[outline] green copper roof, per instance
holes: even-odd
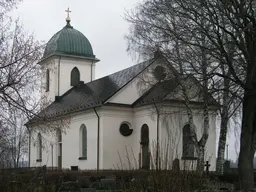
[[[52,55],[60,55],[58,54],[65,55],[69,55],[86,57],[88,58],[95,59],[95,55],[93,53],[92,47],[90,43],[86,37],[80,32],[72,27],[68,21],[67,25],[61,30],[54,35],[48,42],[45,49],[44,53],[43,58],[45,58]]]

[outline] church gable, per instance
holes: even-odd
[[[135,79],[123,88],[106,102],[107,103],[111,103],[126,104],[131,105],[136,99],[140,97],[139,91],[137,87],[137,79]]]
[[[160,81],[163,80],[160,78],[168,78],[167,75],[172,75],[172,74],[169,70],[167,73],[168,67],[166,67],[167,63],[163,60],[162,59],[158,59],[146,68],[137,76],[131,81],[126,85],[123,87],[108,100],[104,103],[121,104],[131,105],[135,102],[140,98],[146,93]]]

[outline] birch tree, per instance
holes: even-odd
[[[189,124],[190,124],[190,132],[192,136],[192,139],[195,145],[198,157],[198,163],[197,168],[201,173],[204,168],[204,151],[209,133],[209,120],[208,97],[208,75],[207,71],[209,67],[207,56],[207,50],[203,46],[206,43],[203,35],[195,36],[194,40],[200,41],[203,45],[201,48],[195,47],[184,47],[184,44],[177,38],[168,33],[170,28],[177,33],[179,33],[180,29],[177,24],[180,20],[176,16],[169,13],[168,5],[154,1],[147,1],[146,3],[139,6],[135,12],[131,12],[126,15],[126,19],[132,24],[131,33],[127,38],[129,51],[133,51],[137,52],[143,56],[147,55],[155,50],[156,48],[161,50],[162,55],[169,64],[170,68],[174,75],[175,81],[178,82],[181,88]],[[203,106],[203,111],[204,127],[202,136],[199,140],[196,134],[195,125],[193,121],[193,111],[191,108],[190,100],[188,90],[185,85],[184,77],[188,74],[188,69],[198,70],[197,76],[199,77],[202,84]],[[192,61],[191,56],[195,57]]]
[[[256,135],[255,121],[256,113],[256,103],[253,99],[256,90],[255,59],[256,59],[254,51],[256,46],[255,14],[254,1],[236,0],[232,1],[216,0],[195,0],[197,1],[186,0],[182,1],[174,0],[169,1],[165,0],[149,0],[143,4],[128,17],[128,21],[132,22],[131,34],[128,38],[129,44],[128,48],[137,51],[141,54],[145,54],[156,45],[160,45],[167,52],[168,58],[172,58],[175,45],[175,40],[179,42],[183,45],[181,55],[182,60],[187,53],[187,49],[194,48],[196,54],[203,52],[197,50],[203,49],[206,53],[207,59],[211,59],[210,65],[211,73],[209,77],[211,81],[219,78],[230,81],[241,94],[241,98],[243,110],[240,144],[239,165],[239,172],[241,188],[247,190],[254,187],[253,173],[252,164],[255,151]],[[203,36],[206,43],[203,44],[194,37]],[[225,68],[225,73],[221,73],[221,66]],[[173,22],[174,18],[177,21],[174,28]],[[230,46],[232,50],[230,55]],[[231,94],[230,90],[226,90]]]

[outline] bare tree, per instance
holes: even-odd
[[[166,25],[178,33],[177,22],[179,22],[177,18],[168,11],[168,4],[160,4],[155,1],[148,1],[148,2],[139,6],[139,10],[126,15],[126,19],[134,25],[131,31],[131,35],[127,36],[129,45],[128,50],[137,51],[141,54],[147,54],[157,48],[160,49],[168,63],[175,80],[180,86],[190,126],[190,130],[198,155],[198,164],[197,169],[202,172],[204,167],[204,149],[208,138],[209,124],[208,94],[208,78],[209,62],[213,62],[207,58],[207,50],[202,47],[206,42],[205,38],[202,34],[194,39],[203,44],[201,48],[190,46],[192,47],[185,47],[183,42],[169,34],[168,28],[164,28]],[[202,95],[204,123],[204,127],[202,136],[199,140],[196,135],[195,126],[193,119],[194,115],[190,105],[191,101],[189,94],[190,90],[186,86],[187,82],[185,82],[184,78],[188,74],[188,70],[192,71],[193,70],[197,72],[196,74],[201,83],[201,93],[197,93]]]
[[[6,112],[8,112],[9,107],[17,109],[25,113],[28,117],[34,114],[37,106],[35,106],[34,99],[35,98],[33,92],[39,89],[39,81],[38,81],[40,73],[39,67],[37,63],[40,58],[42,49],[42,45],[36,40],[33,34],[28,34],[19,23],[19,21],[13,22],[7,14],[19,1],[11,0],[13,1],[2,0],[0,6],[0,21],[1,19],[0,28],[0,79],[0,97],[1,109],[0,114],[3,119],[6,115]]]
[[[1,133],[0,144],[1,152],[1,157],[5,157],[5,160],[11,160],[11,164],[16,167],[18,166],[20,156],[25,150],[24,144],[26,139],[26,131],[23,126],[24,121],[33,116],[36,115],[39,108],[39,103],[38,94],[40,90],[40,69],[37,63],[41,56],[43,46],[42,46],[40,42],[36,40],[34,35],[25,31],[19,21],[17,20],[13,22],[11,17],[8,15],[10,11],[16,7],[20,0],[0,0],[0,103],[1,107],[0,112],[0,120],[1,124],[0,129]]]
[[[10,167],[11,161],[10,155],[10,151],[6,137],[8,130],[7,126],[6,126],[2,120],[0,122],[0,167],[3,168]]]
[[[130,43],[135,49],[145,53],[145,50],[150,50],[150,45],[159,44],[165,49],[169,50],[169,53],[173,55],[174,39],[177,39],[183,46],[182,58],[186,54],[187,48],[191,48],[203,49],[210,56],[213,61],[209,66],[213,69],[211,78],[221,77],[232,82],[242,95],[241,95],[243,110],[240,152],[239,157],[239,172],[241,187],[246,190],[254,187],[253,173],[252,164],[255,151],[256,135],[255,121],[256,111],[256,103],[254,97],[256,86],[255,62],[256,58],[254,52],[256,45],[255,34],[256,36],[255,23],[255,3],[251,0],[247,1],[243,0],[226,1],[222,0],[198,0],[194,1],[188,0],[181,1],[175,0],[170,1],[164,0],[152,0],[144,2],[146,3],[138,8],[141,9],[127,20],[135,25],[129,39]],[[201,36],[207,43],[203,44],[197,39]],[[224,66],[225,74],[221,73],[221,65]],[[173,26],[173,19],[176,19],[175,28]],[[145,17],[145,12],[147,12],[149,17]],[[151,12],[147,11],[152,6]],[[146,41],[148,44],[144,47]]]
[[[24,125],[26,120],[26,116],[22,113],[17,110],[13,109],[10,109],[10,111],[8,121],[6,121],[7,128],[8,128],[7,132],[5,136],[8,148],[9,150],[10,148],[10,157],[12,161],[12,166],[16,168],[19,167],[21,159],[27,156],[28,148],[28,132]]]

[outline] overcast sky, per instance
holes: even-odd
[[[65,21],[67,14],[65,10],[69,7],[72,12],[70,13],[71,25],[76,29],[83,33],[87,37],[91,44],[95,55],[101,61],[96,64],[96,78],[104,76],[125,68],[135,64],[136,62],[132,60],[126,51],[126,42],[124,37],[128,32],[129,25],[123,18],[125,10],[128,10],[134,7],[138,3],[142,1],[140,0],[81,0],[24,0],[13,13],[14,17],[19,17],[21,22],[24,24],[24,28],[35,34],[38,39],[47,42],[53,35],[64,27],[67,21]]]
[[[136,64],[126,52],[126,42],[124,37],[128,32],[129,25],[123,18],[125,10],[129,10],[135,7],[137,3],[142,2],[142,0],[81,0],[24,0],[12,14],[15,18],[19,17],[21,22],[24,24],[24,28],[30,32],[34,33],[38,40],[46,42],[57,32],[65,26],[67,13],[64,11],[69,7],[72,12],[70,13],[71,25],[76,29],[83,33],[87,37],[91,44],[95,55],[101,61],[96,64],[96,78],[98,78],[115,72]],[[239,146],[235,145],[234,132],[230,132],[228,137],[229,149],[229,157],[233,159],[237,157],[235,150]]]

